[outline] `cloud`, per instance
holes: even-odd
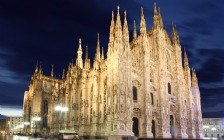
[[[0,111],[1,113],[0,114],[5,116],[12,117],[22,117],[23,111],[22,112],[22,107],[20,106],[5,106],[1,105],[0,107]]]

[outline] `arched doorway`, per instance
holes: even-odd
[[[133,118],[133,125],[132,130],[135,136],[138,137],[139,135],[139,130],[138,126],[139,122],[138,123],[138,118],[134,117]]]
[[[170,115],[170,131],[171,137],[174,137],[174,124],[173,115]]]
[[[153,135],[154,139],[156,137],[156,133],[155,122],[156,121],[152,120],[152,124],[151,131]]]

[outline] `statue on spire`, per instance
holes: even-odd
[[[114,12],[112,10],[112,16],[110,28],[110,37],[109,38],[110,42],[113,42],[114,40],[114,30],[115,26],[114,19]]]
[[[99,34],[98,32],[97,43],[97,44],[95,56],[95,60],[100,60],[100,39]]]
[[[118,42],[121,42],[122,41],[122,30],[121,21],[119,11],[120,7],[118,5],[117,10],[117,17],[115,26],[115,30],[114,35],[115,33],[115,39],[121,40],[121,41]]]
[[[133,37],[134,39],[137,38],[137,32],[135,20],[134,19],[134,24]]]
[[[35,71],[35,73],[38,73],[38,62],[37,60]]]
[[[88,45],[86,45],[86,52],[85,63],[85,67],[84,65],[85,69],[89,69],[90,67],[90,59],[88,57]]]
[[[52,65],[51,77],[53,78],[54,76],[54,66]]]
[[[83,54],[81,44],[81,42],[82,44],[81,39],[80,37],[79,39],[79,47],[77,52],[76,65],[77,66],[82,69],[83,67],[82,52]]]

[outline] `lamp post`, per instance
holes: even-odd
[[[37,122],[41,121],[41,118],[38,116],[33,117],[32,119],[35,123],[35,131],[36,133],[37,126]]]
[[[60,117],[59,130],[61,130],[62,120],[61,121],[62,116],[62,112],[64,112],[68,111],[68,107],[60,105],[57,105],[55,108],[56,111],[60,112]]]

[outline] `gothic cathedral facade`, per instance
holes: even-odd
[[[200,96],[197,77],[195,70],[189,68],[188,59],[185,49],[182,65],[182,51],[176,26],[172,24],[172,36],[170,40],[167,32],[163,27],[163,23],[160,11],[155,4],[154,8],[153,27],[147,31],[143,10],[141,11],[140,34],[138,35],[136,31],[136,26],[134,22],[133,40],[129,42],[129,31],[126,16],[126,12],[124,12],[124,23],[122,27],[119,11],[119,7],[115,18],[112,11],[107,57],[105,59],[103,50],[100,46],[100,40],[98,35],[95,57],[92,66],[88,57],[88,48],[86,48],[86,54],[84,60],[82,56],[82,43],[80,39],[75,63],[71,62],[68,67],[67,72],[63,71],[62,78],[60,79],[55,78],[53,68],[50,76],[43,75],[42,66],[37,66],[30,82],[29,90],[24,92],[24,121],[29,121],[31,125],[28,132],[32,133],[37,131],[48,133],[52,132],[56,133],[61,129],[77,130],[81,136],[97,137],[107,137],[113,139],[117,139],[123,137],[135,136],[141,138],[203,138],[202,125],[202,118]],[[57,105],[67,106],[69,111],[63,112],[58,112],[54,110]],[[33,120],[34,117],[40,117],[40,121]]]

